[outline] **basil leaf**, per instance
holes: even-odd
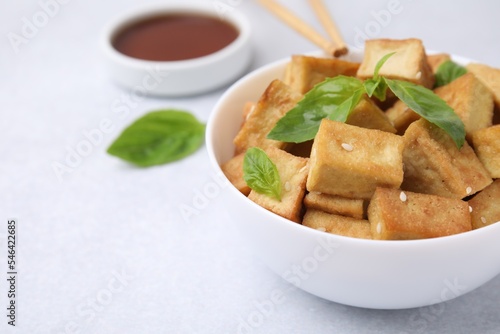
[[[368,96],[371,97],[374,93],[382,80],[379,78],[380,79],[375,79],[371,78],[373,79],[368,79],[363,82],[364,88]]]
[[[387,54],[380,59],[377,63],[375,67],[374,72],[373,78],[376,79],[380,78],[379,77],[379,72],[381,68],[391,56],[392,56],[397,52],[393,52],[388,54]]]
[[[447,60],[439,66],[437,70],[435,76],[435,84],[434,88],[440,87],[450,83],[461,76],[467,73],[466,68],[457,64],[450,60]]]
[[[386,97],[387,84],[385,82],[382,77],[379,77],[379,72],[382,67],[390,57],[394,55],[396,52],[391,53],[387,54],[378,61],[375,67],[374,72],[373,78],[368,79],[364,82],[364,86],[367,94],[370,97],[374,96],[381,101],[385,101]]]
[[[462,121],[449,105],[432,91],[422,86],[414,84],[409,82],[384,78],[391,91],[411,109],[419,115],[444,130],[451,136],[458,148],[463,146],[465,138],[465,128]]]
[[[300,143],[314,138],[318,130],[322,119],[327,118],[333,119],[341,121],[345,121],[359,99],[353,98],[354,94],[359,91],[364,91],[363,83],[358,78],[343,76],[331,77],[318,84],[304,96],[302,100],[279,120],[275,126],[267,136],[267,138],[286,142]]]
[[[253,147],[248,149],[244,156],[243,169],[243,176],[245,181],[250,188],[259,193],[269,196],[278,200],[281,200],[281,180],[276,166],[262,149],[255,147]]]
[[[144,167],[163,164],[181,159],[193,153],[203,144],[204,138],[205,125],[201,123],[189,112],[176,110],[161,110],[148,113],[134,122],[123,131],[107,150],[108,153],[139,166]]]
[[[365,92],[364,88],[361,88],[353,92],[353,94],[349,98],[339,105],[337,109],[334,113],[330,114],[328,118],[332,120],[342,122],[346,122],[347,119],[352,110],[357,106],[362,97]]]
[[[380,76],[380,82],[376,87],[375,92],[374,90],[373,94],[379,101],[383,101],[382,102],[386,100],[386,95],[387,89],[388,87],[386,82]]]

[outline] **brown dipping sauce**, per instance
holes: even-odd
[[[193,14],[165,14],[167,15],[153,17],[140,21],[125,28],[116,35],[112,43],[115,49],[128,56],[145,60],[160,61],[173,61],[184,60],[206,56],[222,49],[235,40],[239,33],[235,27],[215,17]]]

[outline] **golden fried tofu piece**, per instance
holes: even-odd
[[[293,55],[291,61],[287,67],[284,82],[294,89],[302,94],[305,94],[317,84],[328,78],[334,77],[340,75],[351,76],[355,76],[360,64],[333,58],[322,58],[299,55]]]
[[[440,97],[451,107],[464,123],[468,141],[471,141],[471,133],[476,130],[488,127],[492,125],[493,111],[493,100],[492,95],[485,85],[480,82],[472,73],[468,73],[456,79],[450,83],[435,90],[435,93]]]
[[[440,54],[428,55],[427,56],[427,60],[430,66],[433,73],[435,74],[437,71],[440,65],[441,65],[445,62],[451,59],[450,55],[445,53],[438,53]]]
[[[252,113],[248,116],[241,129],[234,139],[236,155],[244,152],[251,147],[258,147],[265,150],[270,147],[284,148],[286,143],[266,138],[268,134],[272,129],[280,118],[284,116],[287,112],[293,108],[302,97],[302,95],[294,91],[288,86],[279,80],[274,80],[267,88],[256,105]]]
[[[300,222],[301,218],[302,203],[305,193],[305,185],[308,172],[308,159],[294,156],[284,151],[271,146],[266,151],[267,155],[276,166],[281,179],[282,195],[280,201],[266,195],[260,194],[253,190],[249,194],[248,198],[263,207],[283,217],[296,222]]]
[[[323,118],[313,144],[310,161],[310,169],[307,181],[307,191],[313,191],[350,198],[370,199],[376,187],[381,186],[398,188],[403,180],[402,152],[404,145],[402,137],[384,131],[362,128]]]
[[[309,192],[304,199],[304,205],[309,209],[314,209],[323,211],[327,213],[361,219],[365,216],[364,211],[364,200],[347,198],[315,192]]]
[[[250,193],[251,189],[246,183],[243,177],[243,164],[245,153],[240,154],[233,157],[233,158],[221,165],[221,169],[230,182],[242,193],[246,196]]]
[[[500,179],[497,179],[491,184],[469,201],[470,211],[471,209],[472,228],[475,229],[490,225],[500,221]]]
[[[500,69],[491,67],[486,65],[475,63],[471,63],[466,66],[467,70],[475,75],[490,91],[493,95],[496,107],[500,109]]]
[[[363,60],[357,74],[358,78],[365,79],[373,77],[374,70],[377,63],[381,58],[390,53],[395,52],[387,61],[380,70],[379,74],[388,78],[408,81],[428,88],[432,88],[434,84],[434,76],[428,62],[424,47],[421,40],[417,39],[394,40],[390,39],[374,39],[365,41],[365,52]]]
[[[392,133],[396,133],[396,130],[387,116],[370,98],[364,97],[359,103],[352,111],[346,121],[347,124],[355,125],[361,127],[371,129],[376,129]]]
[[[398,100],[392,107],[386,110],[386,114],[393,124],[395,129],[396,129],[398,134],[404,134],[409,125],[415,121],[421,118],[420,116],[408,107],[405,103],[400,100]]]
[[[366,220],[358,219],[336,215],[313,209],[308,209],[305,214],[302,224],[309,227],[322,231],[343,236],[366,239],[372,239],[370,223]]]
[[[421,239],[452,235],[472,230],[468,204],[461,200],[386,188],[377,188],[370,202],[368,209],[368,218],[370,222],[373,239],[388,240]]]
[[[493,181],[487,171],[466,141],[460,151],[453,140],[445,131],[425,120],[421,119],[411,124],[403,136],[405,143],[403,158],[405,169],[401,189],[422,193],[460,199],[473,194],[483,189]]]
[[[476,153],[479,159],[488,171],[491,177],[496,178],[500,178],[500,125],[494,125],[494,126],[472,132],[472,142]]]

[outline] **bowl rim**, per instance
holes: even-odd
[[[437,244],[443,245],[443,244],[460,242],[460,239],[481,238],[481,235],[493,233],[494,230],[500,230],[500,221],[481,228],[457,234],[446,236],[433,238],[409,240],[384,240],[364,239],[345,236],[320,231],[289,220],[262,207],[249,199],[232,185],[224,174],[215,153],[215,148],[213,139],[217,133],[215,126],[217,120],[223,113],[222,106],[227,99],[244,84],[277,67],[285,65],[290,59],[290,57],[286,57],[267,64],[252,71],[241,78],[227,89],[219,99],[213,108],[207,123],[205,138],[208,155],[213,168],[220,174],[228,184],[228,187],[234,196],[252,206],[263,214],[269,215],[269,218],[281,225],[286,224],[285,228],[297,229],[316,237],[328,237],[340,242],[350,242],[368,247],[385,247],[389,249],[405,247],[405,249]],[[462,65],[475,62],[477,61],[462,56],[454,55],[450,55],[451,59]],[[325,56],[324,52],[318,51],[313,51],[302,54],[316,56]],[[363,49],[357,49],[352,47],[349,56],[354,53],[357,56],[362,55]],[[429,49],[425,52],[430,55],[440,53]],[[266,87],[262,87],[263,92]]]
[[[101,34],[100,45],[106,55],[114,61],[124,66],[138,69],[151,68],[153,67],[162,71],[167,71],[189,69],[205,67],[223,61],[248,44],[250,40],[251,30],[251,26],[247,18],[236,9],[226,12],[222,15],[217,13],[214,7],[201,3],[193,3],[188,1],[184,3],[156,4],[139,5],[118,14],[106,24]],[[125,27],[149,18],[159,16],[163,14],[181,14],[188,14],[203,15],[220,19],[228,22],[238,30],[238,35],[236,39],[220,50],[204,56],[190,59],[170,61],[159,61],[147,60],[131,57],[124,54],[115,49],[112,44],[115,35]]]

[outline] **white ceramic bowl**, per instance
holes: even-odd
[[[262,261],[277,274],[306,291],[331,301],[354,306],[381,309],[398,309],[425,306],[449,300],[475,289],[500,273],[500,223],[462,234],[426,240],[394,241],[363,240],[335,235],[323,232],[294,223],[266,210],[248,199],[232,186],[228,186],[225,193],[226,207],[232,219]],[[273,79],[282,77],[287,58],[254,71],[234,84],[221,98],[214,108],[207,126],[206,139],[209,156],[216,171],[222,173],[219,165],[232,157],[234,149],[232,142],[241,125],[241,112],[245,102],[257,100],[267,86]],[[361,53],[351,53],[346,59],[360,61]],[[466,63],[465,58],[453,57],[457,61]]]
[[[249,65],[251,58],[250,33],[251,29],[248,20],[235,9],[223,13],[222,17],[217,13],[213,6],[193,3],[185,3],[181,4],[169,4],[141,7],[127,12],[120,15],[107,25],[102,36],[101,43],[111,78],[121,86],[134,90],[139,94],[143,94],[174,97],[198,94],[218,88],[238,78]],[[187,14],[211,15],[226,20],[238,29],[239,35],[231,44],[216,52],[202,57],[177,61],[151,61],[138,59],[124,55],[113,47],[112,42],[117,33],[125,27],[148,18],[162,14]]]

